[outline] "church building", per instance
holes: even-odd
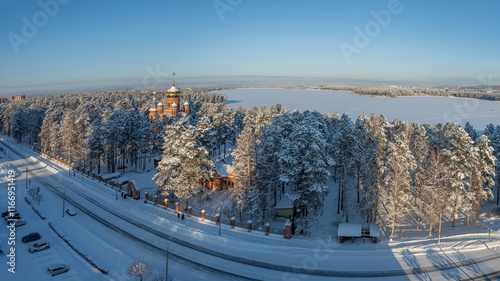
[[[153,121],[157,114],[161,120],[168,122],[168,120],[174,117],[179,113],[180,105],[181,92],[175,85],[175,71],[173,74],[173,79],[171,88],[167,91],[165,103],[157,102],[156,92],[153,93],[153,99],[149,113],[149,117],[148,115],[149,123]],[[180,110],[186,113],[190,113],[190,104],[186,101]]]

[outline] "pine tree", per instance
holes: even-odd
[[[386,196],[384,202],[384,203],[388,208],[392,223],[391,232],[391,236],[395,236],[395,228],[398,218],[398,214],[403,213],[407,213],[408,208],[411,204],[411,180],[410,173],[415,167],[415,160],[410,150],[408,141],[402,132],[396,135],[395,136],[393,141],[389,142],[388,146],[386,168],[384,175],[384,179]]]
[[[151,153],[154,155],[161,155],[162,144],[163,142],[163,137],[165,133],[165,127],[164,123],[160,118],[158,114],[155,114],[150,126],[150,139]]]
[[[26,132],[28,128],[27,127],[27,116],[26,112],[24,108],[18,108],[15,112],[12,121],[11,129],[14,140],[18,143],[22,142],[25,137]]]
[[[429,146],[427,140],[427,133],[424,127],[418,123],[414,123],[409,126],[411,126],[409,134],[409,146],[415,161],[415,169],[412,173],[412,189],[413,205],[417,218],[417,228],[419,228],[423,218],[425,210],[425,205],[422,200],[425,186],[425,182],[428,157],[429,157]]]
[[[464,127],[464,129],[469,135],[474,142],[476,141],[478,137],[478,133],[477,132],[471,124],[467,121]]]
[[[158,166],[158,172],[153,178],[156,182],[158,189],[162,194],[167,195],[171,191],[180,199],[186,202],[186,208],[188,205],[188,199],[193,195],[202,190],[204,182],[210,178],[213,168],[213,164],[208,158],[208,152],[204,147],[200,145],[199,136],[194,127],[190,125],[186,125],[186,119],[181,119],[180,121],[166,128],[165,139],[163,149],[163,156]]]
[[[353,145],[355,142],[354,126],[350,118],[345,114],[343,114],[338,121],[336,128],[336,133],[333,140],[333,155],[336,165],[336,169],[335,174],[339,181],[338,201],[337,214],[343,213],[346,218],[346,222],[348,222],[349,211],[346,207],[348,200],[348,189],[347,182],[349,174],[353,174],[353,169],[355,164],[353,160]]]
[[[377,154],[378,144],[369,131],[365,129],[365,125],[364,120],[366,116],[361,116],[356,120],[355,127],[355,134],[352,152],[355,165],[355,170],[358,188],[358,197],[357,202],[362,212],[367,219],[367,222],[372,222],[374,219],[374,214],[376,213],[378,188],[376,173],[377,171]]]
[[[103,128],[100,119],[95,119],[88,134],[87,147],[91,161],[90,171],[92,171],[95,164],[97,168],[97,174],[100,175],[101,173],[101,157],[104,152],[104,141]]]
[[[465,213],[469,211],[471,207],[470,198],[467,197],[467,192],[466,179],[471,179],[474,166],[474,161],[475,157],[471,139],[467,132],[456,123],[448,123],[445,128],[445,133],[450,143],[443,153],[447,158],[447,165],[451,172],[451,178],[448,187],[450,190],[450,210],[452,218],[452,226],[456,227],[457,217],[460,210],[461,210]]]
[[[259,136],[255,135],[253,128],[246,126],[239,136],[236,142],[236,148],[233,154],[233,166],[237,180],[235,184],[234,189],[236,196],[236,204],[241,212],[244,209],[247,199],[254,184],[256,169],[256,148]]]
[[[363,116],[359,117],[363,120],[364,127],[368,134],[368,138],[374,140],[377,146],[376,150],[375,165],[371,167],[374,168],[373,178],[373,187],[370,193],[370,201],[375,206],[374,211],[371,215],[375,223],[377,222],[377,218],[380,214],[379,210],[381,210],[380,201],[380,191],[382,190],[384,179],[383,175],[384,175],[386,167],[387,149],[388,142],[387,135],[387,131],[390,126],[386,119],[383,115],[376,116],[378,115],[371,114],[370,116]]]
[[[495,183],[494,178],[495,172],[494,168],[496,160],[495,156],[493,156],[493,149],[489,144],[489,140],[486,135],[482,135],[477,141],[475,145],[476,151],[476,159],[469,189],[473,196],[473,202],[475,209],[475,221],[478,222],[480,214],[481,207],[484,202],[490,198],[493,198],[492,188]]]

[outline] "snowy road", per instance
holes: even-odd
[[[194,218],[181,221],[171,212],[131,199],[115,199],[115,191],[80,176],[68,176],[68,170],[39,157],[31,151],[19,149],[15,144],[7,144],[35,163],[30,168],[30,178],[36,176],[39,181],[52,190],[44,193],[48,196],[40,204],[40,209],[59,228],[101,264],[110,267],[110,274],[106,276],[99,274],[84,261],[71,261],[71,264],[81,264],[82,271],[101,276],[105,280],[126,280],[126,269],[116,269],[128,266],[135,256],[155,256],[145,258],[160,274],[164,267],[161,262],[163,249],[155,247],[154,241],[171,241],[169,247],[177,263],[172,268],[181,267],[174,272],[176,279],[194,280],[192,278],[209,280],[235,277],[217,273],[218,269],[234,274],[262,280],[327,280],[334,276],[343,277],[350,280],[376,276],[383,280],[432,280],[465,279],[491,274],[490,279],[499,274],[499,256],[495,248],[500,246],[497,236],[487,243],[485,237],[451,237],[444,240],[440,248],[431,240],[405,242],[397,244],[381,243],[377,245],[357,243],[340,245],[334,242],[300,239],[285,240],[279,235],[263,236],[261,232],[249,233],[241,229],[231,229],[227,226],[222,227],[223,236],[218,236],[218,227],[208,222],[200,222]],[[61,218],[61,198],[62,186],[66,186],[66,196],[80,211],[75,218]],[[20,173],[26,168],[22,161],[11,161],[12,167]],[[27,208],[22,213],[31,213],[32,217],[28,217],[29,222],[36,221],[37,215]],[[18,186],[23,184],[24,175],[18,177]],[[198,265],[181,265],[189,260]],[[470,241],[470,245],[463,246],[464,241]],[[214,269],[203,269],[201,264]],[[106,248],[107,254],[98,254]],[[186,270],[195,275],[186,276]],[[2,249],[6,249],[2,238]],[[67,252],[73,254],[68,247]],[[0,275],[4,276],[5,270]]]

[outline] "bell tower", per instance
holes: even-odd
[[[181,96],[180,90],[176,88],[175,83],[175,71],[173,74],[172,87],[167,91],[166,100],[166,111],[169,112],[172,117],[176,116],[177,114],[180,102],[180,94]]]

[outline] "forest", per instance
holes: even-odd
[[[237,180],[232,195],[234,204],[230,212],[244,219],[251,218],[257,223],[263,224],[274,220],[276,203],[285,196],[293,202],[294,214],[291,218],[295,229],[306,235],[315,218],[329,205],[334,205],[335,213],[331,215],[331,222],[375,222],[386,227],[393,237],[402,225],[425,229],[432,233],[440,229],[441,224],[473,223],[478,221],[482,205],[495,197],[492,188],[497,180],[496,171],[500,157],[500,126],[488,125],[481,137],[469,123],[462,127],[456,123],[432,124],[409,123],[401,120],[387,121],[383,115],[358,116],[355,120],[344,114],[324,114],[308,111],[291,111],[278,105],[236,110],[224,103],[228,97],[198,89],[184,89],[182,99],[192,104],[190,115],[182,113],[167,123],[156,118],[149,124],[147,117],[152,95],[145,91],[100,92],[28,97],[21,101],[10,101],[0,104],[0,119],[4,134],[11,136],[18,142],[27,143],[60,156],[92,172],[103,174],[122,170],[128,166],[140,171],[148,157],[162,156],[155,175],[158,191],[165,195],[173,193],[179,199],[185,201],[206,190],[202,184],[212,176],[214,162],[231,158]],[[328,193],[334,193],[333,201],[326,201]]]

